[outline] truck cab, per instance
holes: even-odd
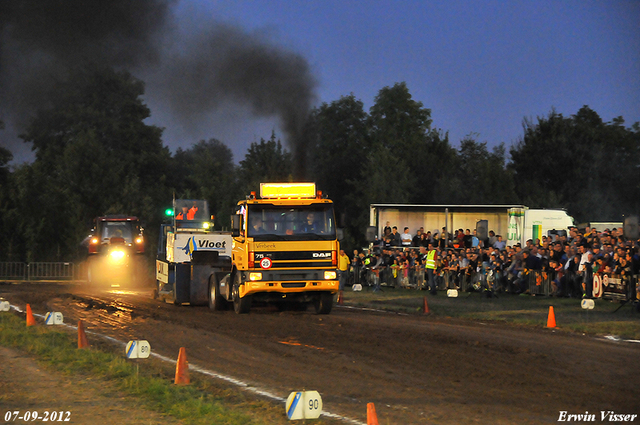
[[[254,192],[238,203],[235,214],[231,216],[233,241],[231,274],[219,284],[220,293],[226,300],[233,301],[235,311],[240,314],[249,312],[253,301],[265,301],[279,304],[294,303],[301,305],[313,304],[318,314],[329,314],[332,308],[333,298],[339,288],[337,276],[338,230],[336,226],[333,202],[317,192],[314,183],[262,183],[259,196]]]

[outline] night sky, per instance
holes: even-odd
[[[304,85],[301,96],[312,107],[353,93],[369,110],[380,88],[405,81],[413,97],[432,111],[433,126],[448,132],[453,147],[469,133],[491,147],[500,143],[511,145],[522,135],[522,119],[548,115],[552,108],[568,117],[587,104],[606,122],[622,115],[628,127],[640,119],[640,1],[362,1],[181,1],[170,7],[167,30],[154,40],[162,60],[131,64],[132,73],[148,83],[145,100],[153,112],[149,122],[165,128],[163,140],[173,151],[178,147],[185,149],[201,139],[217,138],[232,148],[236,162],[242,160],[250,143],[269,138],[272,130],[286,142],[289,134],[284,128],[288,112],[283,113],[279,104],[259,111],[255,105],[273,94],[267,91],[255,97],[242,91],[245,86],[260,88],[261,80],[232,79],[237,88],[225,86],[231,74],[241,72],[227,65],[217,84],[203,83],[203,93],[195,93],[196,114],[167,87],[181,93],[195,90],[181,75],[198,63],[208,66],[200,81],[221,70],[217,66],[222,44],[232,50],[239,39],[246,41],[242,48],[273,51],[294,75],[281,76]],[[11,116],[11,103],[4,99],[0,111],[8,129],[0,132],[0,142],[14,153],[16,163],[30,159],[29,147],[18,141]],[[169,71],[170,64],[197,51],[201,56]],[[218,44],[207,51],[196,40],[205,33]],[[12,66],[6,56],[0,63],[6,69]],[[11,85],[14,80],[2,80]]]

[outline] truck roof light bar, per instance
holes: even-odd
[[[303,198],[310,198],[312,199],[316,197],[316,188],[315,183],[261,183],[260,188],[260,194],[261,198],[278,199]]]

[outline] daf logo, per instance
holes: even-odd
[[[314,258],[329,258],[331,257],[331,253],[330,252],[327,252],[323,253],[313,253],[312,256]]]

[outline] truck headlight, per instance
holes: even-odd
[[[325,271],[324,274],[324,279],[327,280],[335,280],[337,275],[336,272],[337,271]]]
[[[262,280],[262,273],[258,272],[253,272],[249,273],[249,280],[252,281],[257,281]]]

